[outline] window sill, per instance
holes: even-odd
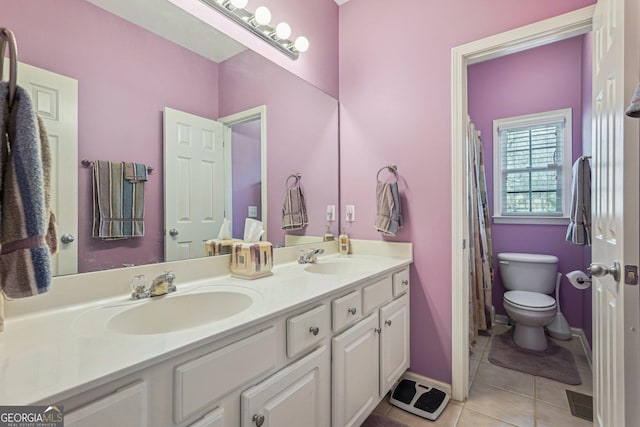
[[[535,225],[565,225],[565,226],[569,224],[569,217],[555,217],[533,216],[493,216],[493,224],[512,224]]]

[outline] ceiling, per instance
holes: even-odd
[[[88,0],[89,2],[145,29],[211,60],[218,63],[227,59],[246,49],[246,47],[227,36],[190,14],[185,12],[170,2],[166,1],[161,2],[145,0]]]

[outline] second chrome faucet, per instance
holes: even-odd
[[[142,275],[136,276],[132,282],[133,291],[130,298],[135,300],[145,298],[165,295],[176,291],[176,287],[174,283],[175,275],[172,271],[167,271],[156,277],[148,288],[146,286],[146,278]]]

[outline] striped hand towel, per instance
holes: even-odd
[[[292,186],[288,187],[285,193],[282,212],[282,230],[299,230],[305,228],[308,224],[308,220],[305,201],[301,186],[300,185],[300,178],[296,177],[295,181]]]
[[[0,98],[3,102],[0,118],[0,137],[2,138],[0,150],[1,179],[0,186],[2,190],[0,220],[0,242],[1,246],[0,265],[0,284],[5,295],[10,298],[20,298],[39,294],[48,291],[51,281],[51,255],[46,240],[51,218],[46,202],[48,190],[45,186],[45,173],[43,169],[43,159],[49,159],[48,144],[44,145],[41,137],[46,139],[45,135],[40,134],[36,115],[28,92],[21,87],[17,87],[14,104],[10,112],[7,103],[8,84],[0,81]]]
[[[125,169],[144,169],[146,178],[146,166],[142,164],[135,164],[128,166],[123,162],[99,161],[94,162],[93,177],[94,212],[92,237],[106,240],[123,239],[144,236],[144,180],[137,174],[134,182],[125,179]]]

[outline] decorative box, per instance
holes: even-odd
[[[254,243],[233,243],[231,251],[231,259],[230,268],[232,276],[249,279],[253,279],[272,275],[273,261],[273,248],[271,242],[258,242]]]
[[[211,256],[222,255],[231,253],[232,244],[242,242],[242,239],[211,239],[204,243],[205,256]]]

